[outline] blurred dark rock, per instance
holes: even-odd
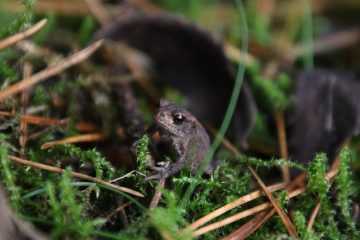
[[[289,122],[290,126],[289,139],[289,154],[292,159],[298,162],[307,163],[313,159],[316,153],[325,152],[331,162],[338,152],[342,144],[353,136],[358,134],[360,130],[360,83],[354,80],[350,74],[341,74],[329,70],[319,69],[314,70],[301,73],[296,81],[296,86],[294,96],[294,105],[292,109],[289,113]]]
[[[122,14],[116,21],[96,34],[96,38],[103,38],[117,42],[125,43],[143,52],[150,57],[154,65],[155,73],[152,79],[156,80],[159,88],[169,86],[179,91],[186,100],[186,108],[202,121],[212,123],[216,128],[220,126],[227,108],[235,79],[235,73],[224,54],[222,44],[210,34],[181,18],[167,15],[148,15],[131,11],[126,14]],[[255,120],[256,108],[252,95],[246,82],[244,82],[233,119],[231,132],[237,143],[244,145]]]

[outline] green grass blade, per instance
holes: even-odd
[[[245,70],[244,60],[239,65],[234,86],[228,107],[224,118],[219,131],[214,140],[211,146],[211,148],[206,155],[199,168],[197,172],[195,177],[200,177],[208,163],[210,162],[213,157],[216,150],[218,149],[231,121],[238,99],[244,78]],[[242,37],[242,45],[241,49],[243,53],[247,52],[248,42],[248,32],[246,15],[243,4],[242,0],[236,0],[237,6],[240,15],[241,21],[240,25]],[[181,200],[181,205],[183,206],[187,205],[191,194],[197,185],[194,183],[189,186]]]

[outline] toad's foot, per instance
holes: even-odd
[[[168,178],[166,177],[170,176],[170,171],[169,164],[165,164],[165,166],[158,167],[154,166],[149,166],[149,168],[155,172],[156,172],[155,174],[145,178],[147,179],[145,180],[158,180]]]

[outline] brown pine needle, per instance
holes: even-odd
[[[57,119],[42,117],[30,115],[22,115],[21,117],[20,115],[20,120],[25,122],[29,124],[40,126],[65,126],[68,124],[69,120],[68,118],[64,119]],[[93,132],[97,130],[98,128],[97,126],[91,123],[81,122],[75,124],[76,131],[77,130],[81,132]],[[14,113],[4,111],[0,111],[0,116],[11,117],[15,115]]]
[[[6,116],[7,117],[12,116],[15,115],[10,112],[4,111],[0,111],[0,116]]]
[[[84,0],[84,1],[92,14],[100,24],[103,28],[111,22],[111,18],[109,15],[109,13],[99,0]]]
[[[316,205],[310,216],[309,223],[308,221],[307,229],[310,231],[314,225],[316,217],[318,214],[321,207],[321,202],[319,201]],[[338,167],[339,165],[340,164],[335,161],[334,161],[331,167],[329,172],[327,173],[325,177],[326,181],[327,181],[331,183],[333,182],[334,178],[338,172]],[[341,157],[337,156],[338,159],[341,159],[339,158]]]
[[[75,126],[76,130],[77,130],[81,132],[93,132],[97,130],[98,128],[95,124],[83,122],[79,122],[81,123],[76,123]]]
[[[320,209],[321,205],[321,204],[322,203],[318,202],[313,211],[311,215],[307,226],[307,230],[310,231],[312,228],[315,222],[316,217]]]
[[[46,58],[48,63],[50,62],[54,62],[56,60],[54,59],[59,60],[64,58],[60,55],[52,51],[52,50],[42,46],[43,47],[38,46],[34,43],[33,42],[28,40],[25,40],[16,44],[16,47],[27,54],[36,56]]]
[[[89,176],[81,173],[73,172],[72,171],[72,176],[78,178],[93,182],[104,186],[134,195],[139,197],[143,197],[145,196],[141,193],[137,191],[124,187],[119,186],[111,183],[106,182],[100,179]],[[56,173],[63,173],[67,170],[59,168],[39,163],[23,159],[13,156],[9,155],[9,159],[18,163],[35,168],[36,168]]]
[[[287,186],[288,191],[292,191],[294,189],[299,186],[302,186],[307,178],[307,174],[305,173],[303,173],[301,174],[294,179],[290,184],[289,182],[288,188]]]
[[[24,121],[20,121],[19,127],[20,133],[19,140],[19,144],[22,150],[23,149],[24,149],[26,145],[28,138],[27,127],[27,123]]]
[[[62,125],[66,125],[69,119],[62,119],[60,120],[51,118],[41,117],[30,115],[26,115],[26,114],[20,116],[20,120],[25,122],[28,124],[30,124],[40,126]],[[16,115],[10,112],[0,111],[0,116],[4,116],[9,117],[15,116]]]
[[[19,144],[21,147],[21,151],[22,153],[24,149],[28,138],[27,135],[27,123],[23,120],[20,121],[19,129],[20,131]],[[21,99],[22,103],[22,113],[25,114],[26,114],[26,110],[28,105],[29,99],[28,89],[25,89],[22,93]],[[30,76],[32,72],[32,67],[30,63],[25,62],[23,70],[23,81],[27,81]]]
[[[332,181],[335,176],[337,175],[338,171],[338,169],[331,169],[326,175],[325,177],[326,181]]]
[[[61,145],[70,143],[89,142],[93,142],[105,140],[108,137],[100,133],[94,133],[92,134],[88,134],[80,135],[73,137],[66,138],[61,140],[53,141],[45,143],[41,146],[42,151],[43,150],[53,147],[57,145]]]
[[[244,239],[249,236],[258,228],[265,222],[274,214],[276,213],[276,211],[273,207],[271,210],[265,210],[260,213],[257,215],[251,220],[227,236],[222,239],[223,240],[240,240]]]
[[[249,171],[250,171],[256,180],[259,185],[265,193],[268,198],[273,205],[280,217],[284,223],[291,237],[296,237],[298,236],[296,230],[294,226],[277,201],[271,193],[267,188],[263,182],[251,166],[248,166]],[[241,156],[240,152],[234,147],[229,148],[229,146],[234,146],[229,142],[224,145],[224,146],[231,151],[237,156]],[[222,144],[224,144],[224,140],[222,140]]]
[[[65,125],[68,123],[69,119],[60,119],[62,120],[47,118],[34,116],[28,115],[24,115],[19,118],[23,121],[24,121],[29,124],[40,126],[60,126]]]
[[[358,44],[360,37],[360,31],[358,27],[347,29],[341,31],[335,32],[331,34],[327,34],[325,37],[321,37],[314,40],[313,54],[317,54],[329,52],[348,47],[354,45]],[[300,57],[308,53],[309,50],[308,47],[303,44],[298,44],[289,49],[290,55],[294,58]]]
[[[68,68],[81,62],[88,58],[91,55],[101,46],[103,41],[99,40],[86,48],[64,59],[58,63],[43,70],[31,76],[26,82],[20,81],[0,91],[0,102],[6,98],[11,96],[24,90],[38,83],[47,79],[52,76],[56,75]]]
[[[197,220],[190,225],[189,224],[189,228],[196,229],[201,226],[215,218],[234,208],[251,201],[265,195],[263,191],[259,190],[258,190],[251,193],[241,197],[234,201],[225,205],[222,207],[212,212]],[[277,191],[285,188],[287,184],[283,183],[279,183],[269,186],[268,189],[272,192]]]
[[[38,31],[46,24],[47,20],[48,19],[44,19],[35,24],[33,26],[26,30],[17,34],[11,36],[7,38],[0,41],[0,50],[4,49],[13,45],[22,40],[27,38],[31,36]]]
[[[233,61],[237,62],[238,63],[242,63],[246,65],[246,66],[250,66],[254,65],[255,61],[255,57],[247,52],[242,52],[240,49],[228,42],[225,42],[224,45],[224,50],[227,57]]]
[[[243,236],[244,238],[248,236],[255,231],[268,219],[276,212],[274,208],[272,211],[271,211],[266,215],[267,219],[264,219],[264,217],[262,213],[259,214],[249,222],[253,222],[251,223],[247,223],[242,226],[234,232],[230,234],[229,236],[233,236],[232,234],[234,233],[234,235],[239,236]],[[331,170],[327,173],[325,177],[327,181],[332,181],[334,177],[335,177],[337,173],[337,169],[333,170]],[[290,197],[301,193],[305,187],[305,192],[306,190],[305,186],[294,191],[292,190],[288,190],[292,192],[288,196]],[[306,180],[306,175],[304,179],[304,177],[299,178],[299,180],[296,179],[289,185],[294,187],[298,185],[300,179]],[[238,239],[243,239],[239,237]],[[238,238],[234,238],[232,239],[236,239]]]
[[[291,237],[297,237],[298,235],[296,230],[294,226],[279,204],[278,202],[272,194],[267,188],[263,182],[252,167],[250,166],[248,166],[249,171],[250,171],[256,180],[259,185],[265,193],[266,195],[269,199],[273,206],[276,210],[278,214],[284,223]]]
[[[288,150],[286,137],[285,122],[284,116],[282,112],[277,111],[275,114],[275,122],[276,120],[277,131],[279,146],[280,155],[282,159],[287,160],[288,158]],[[283,166],[282,169],[283,180],[284,182],[289,183],[290,181],[290,174],[288,166]]]
[[[236,214],[225,219],[208,225],[204,227],[200,228],[193,232],[194,237],[202,235],[210,231],[212,231],[219,228],[224,226],[241,219],[259,212],[264,210],[273,206],[271,202],[267,202],[262,204],[261,204],[249,209],[243,211]],[[301,194],[305,192],[306,191],[306,187],[301,187],[289,193],[289,198],[292,198]]]
[[[151,210],[157,207],[159,202],[161,199],[162,193],[161,189],[164,188],[166,180],[166,179],[162,178],[164,179],[160,179],[157,188],[156,186],[156,191],[153,197],[149,206],[150,211]]]
[[[309,221],[307,226],[307,230],[311,230],[315,222],[315,220],[321,207],[321,202],[319,201],[313,210],[310,216]],[[332,182],[338,171],[338,167],[337,169],[339,163],[335,160],[332,165],[332,166],[330,170],[326,175],[325,177],[328,182],[332,183]],[[338,157],[337,155],[337,159],[340,159],[339,155]]]
[[[340,164],[341,159],[339,155],[338,154],[332,163],[330,170],[333,170],[338,169],[338,168]],[[346,148],[350,146],[350,141],[348,140],[344,142],[343,141],[341,148],[342,149]]]
[[[309,221],[307,226],[307,230],[311,230],[315,222],[315,220],[321,207],[321,202],[319,201],[313,210],[310,216]],[[336,175],[338,171],[338,169],[337,168],[339,163],[335,162],[337,161],[335,160],[332,165],[331,169],[326,176],[326,180],[331,183],[332,183],[333,179]],[[338,157],[337,155],[337,159],[340,159],[339,155]]]
[[[133,202],[130,202],[130,201],[126,203],[121,205],[115,209],[115,210],[105,217],[105,219],[109,220],[113,215],[120,211],[123,211],[126,207],[131,205]]]
[[[221,144],[226,148],[233,153],[237,155],[240,155],[240,153],[239,151],[226,137],[222,138]],[[214,136],[216,136],[218,133],[214,126],[208,123],[204,123],[205,126],[208,131]]]
[[[241,219],[256,213],[264,210],[270,207],[271,207],[271,203],[267,202],[256,206],[252,208],[243,211],[239,213],[229,217],[225,219],[208,225],[197,230],[193,232],[193,236],[196,237],[204,234],[208,232],[219,228],[224,226]]]
[[[334,178],[338,172],[338,168],[341,160],[340,156],[338,155],[333,162],[329,172],[326,175],[326,179],[330,184],[333,182]],[[313,210],[311,215],[310,216],[309,221],[307,226],[307,230],[311,230],[315,222],[315,220],[321,207],[321,202],[319,201]],[[349,144],[349,142],[347,141],[343,144],[342,149],[348,146]]]
[[[267,156],[276,157],[279,155],[278,150],[265,144],[257,142],[258,141],[254,141],[250,139],[246,142],[248,143],[249,150],[251,150]]]
[[[156,14],[163,13],[164,11],[152,1],[146,0],[128,0],[127,2],[131,5],[135,6],[135,7],[140,9],[144,11],[145,12],[152,14]]]

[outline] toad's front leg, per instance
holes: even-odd
[[[161,167],[150,166],[149,168],[157,173],[154,174],[146,178],[146,180],[156,180],[165,179],[169,177],[170,176],[174,175],[178,172],[185,166],[186,160],[184,156],[180,158],[179,157],[178,161],[172,164],[168,164],[167,166]]]

